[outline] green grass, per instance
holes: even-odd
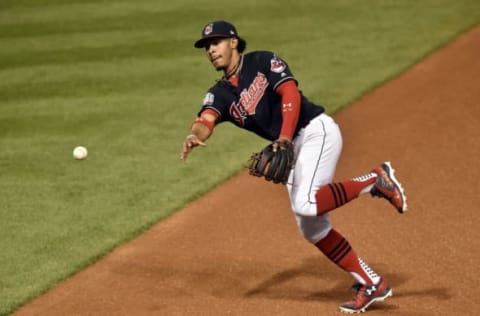
[[[193,152],[187,165],[182,164],[178,158],[181,143],[207,89],[219,75],[211,67],[201,51],[191,47],[205,23],[213,19],[225,18],[235,23],[241,34],[248,42],[248,50],[263,49],[274,50],[288,61],[304,93],[333,113],[400,72],[480,21],[480,5],[477,0],[371,1],[260,1],[248,0],[220,5],[209,1],[132,1],[2,0],[0,6],[0,248],[0,314],[6,314],[102,256],[123,242],[132,238],[241,170],[250,153],[263,145],[264,141],[228,125],[218,127],[206,148]],[[87,161],[74,161],[71,150],[77,145],[87,145],[90,155]]]

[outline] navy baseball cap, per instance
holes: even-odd
[[[246,41],[239,37],[238,33],[234,25],[226,21],[221,20],[217,21],[211,22],[204,26],[201,34],[201,38],[195,42],[194,47],[201,48],[205,47],[205,43],[208,39],[215,38],[227,38],[234,37],[239,40],[239,44],[237,48],[241,53],[245,49],[246,45]]]

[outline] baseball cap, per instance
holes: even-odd
[[[245,49],[246,45],[246,41],[239,37],[238,33],[234,25],[226,21],[221,20],[217,21],[211,22],[204,26],[201,34],[201,38],[194,43],[194,47],[199,48],[203,48],[207,39],[214,38],[225,38],[236,37],[239,41],[238,49],[241,53]]]

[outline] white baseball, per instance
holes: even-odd
[[[86,147],[82,146],[78,146],[74,148],[73,153],[73,157],[78,160],[82,160],[86,159],[88,155],[88,151],[87,151]]]

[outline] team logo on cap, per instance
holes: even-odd
[[[205,25],[204,32],[203,30],[204,35],[210,35],[208,34],[212,33],[213,29],[213,24],[211,23],[209,24],[206,26]]]

